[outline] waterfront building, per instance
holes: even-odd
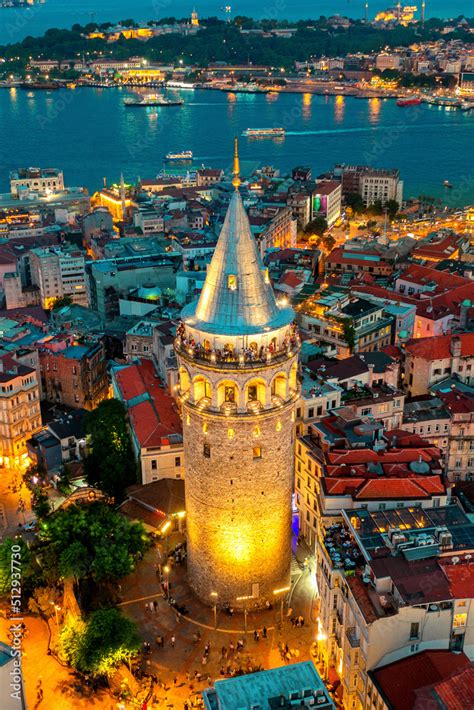
[[[183,441],[181,420],[173,398],[166,390],[157,375],[152,360],[137,359],[133,364],[115,367],[112,371],[112,384],[114,396],[123,402],[127,410],[133,447],[141,472],[141,483],[145,484],[165,478],[178,479],[184,477]]]
[[[233,184],[235,188],[199,300],[184,308],[175,347],[179,366],[179,395],[182,402],[186,475],[188,578],[197,595],[207,604],[230,605],[238,609],[263,605],[265,601],[274,599],[274,591],[287,589],[290,579],[291,545],[291,498],[293,477],[294,409],[298,397],[297,364],[299,341],[293,323],[293,310],[276,304],[267,269],[262,264],[239,191],[239,162],[236,150]]]
[[[70,297],[73,303],[88,306],[88,296],[86,287],[85,264],[84,253],[71,245],[66,243],[59,246],[32,249],[30,255],[31,280],[33,285],[39,288],[42,307],[46,309],[51,309],[56,299],[64,297]]]
[[[401,55],[395,54],[382,53],[377,55],[375,63],[376,64],[376,68],[382,71],[389,70],[400,70],[402,63],[402,59]]]
[[[46,400],[55,403],[60,403],[74,408],[95,409],[101,401],[108,396],[109,388],[105,347],[102,339],[95,338],[80,344],[76,342],[73,336],[63,335],[54,337],[48,336],[38,343],[43,393]]]
[[[64,190],[64,179],[63,172],[55,168],[21,168],[10,173],[10,191],[13,197],[22,197],[30,192],[42,195],[48,195],[55,192],[60,192]]]
[[[204,706],[206,710],[231,710],[252,708],[256,710],[266,708],[288,710],[295,707],[316,707],[326,710],[335,710],[335,705],[331,698],[314,665],[310,660],[281,667],[241,676],[217,681],[213,687],[203,691]]]
[[[40,393],[36,369],[19,363],[8,354],[0,359],[0,463],[7,468],[17,468],[27,463],[27,440],[33,435],[41,430]]]
[[[382,169],[369,166],[361,166],[340,164],[334,168],[333,175],[341,180],[343,195],[356,193],[361,195],[367,207],[379,200],[384,204],[389,200],[396,200],[400,206],[403,201],[403,182],[400,178],[399,170],[393,169]]]
[[[474,594],[474,575],[470,561],[474,548],[474,526],[457,504],[427,508],[413,504],[399,509],[359,510],[342,511],[343,522],[329,525],[317,540],[317,579],[321,602],[318,637],[318,653],[328,678],[341,681],[343,707],[348,710],[353,707],[372,708],[373,690],[368,674],[378,668],[426,650],[464,651],[471,658],[474,651],[474,615],[472,611]]]

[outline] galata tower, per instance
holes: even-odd
[[[186,478],[188,580],[200,599],[206,603],[238,609],[262,605],[290,583],[291,543],[291,506],[294,452],[294,408],[298,393],[297,363],[299,340],[293,321],[293,310],[276,302],[267,270],[261,260],[240,193],[239,162],[236,141],[234,161],[234,191],[200,297],[184,308],[175,346],[179,364],[179,393],[182,400]]]

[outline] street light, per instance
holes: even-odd
[[[281,605],[280,607],[281,621],[283,624],[283,615],[284,597],[284,593],[290,591],[291,586],[286,586],[288,587],[285,587],[273,590],[273,596],[277,596],[281,594],[281,600],[280,598]]]
[[[214,627],[216,631],[217,629],[217,601],[218,593],[216,592],[211,592],[210,596],[213,597],[214,601],[213,609],[214,611]]]
[[[59,624],[58,611],[61,611],[61,607],[52,601],[49,601],[50,604],[54,606],[55,616],[56,623],[58,628],[59,628]]]
[[[170,567],[167,565],[166,564],[163,568],[163,572],[165,573],[166,577],[166,598],[169,599],[169,577]]]
[[[247,606],[247,600],[253,598],[252,595],[245,595],[236,598],[236,601],[243,601],[245,602],[244,607],[244,627],[245,633],[247,630],[247,613],[248,615]]]

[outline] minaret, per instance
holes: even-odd
[[[239,191],[240,183],[238,147],[236,140],[234,156],[233,194],[199,300],[183,308],[175,346],[179,364],[179,393],[182,404],[186,483],[188,578],[193,589],[205,604],[229,605],[236,609],[262,605],[290,583],[291,541],[291,499],[293,483],[294,409],[298,393],[297,364],[299,340],[293,321],[293,310],[277,304],[266,268],[262,264]]]
[[[119,188],[121,203],[121,210],[122,212],[121,219],[124,220],[126,216],[126,197],[124,177],[122,171],[120,178],[120,190]]]
[[[367,25],[368,21],[368,2],[365,2],[365,22]]]
[[[425,0],[422,0],[422,4],[421,6],[422,10],[421,15],[421,19],[422,29],[424,29],[425,23],[425,16],[426,4]]]

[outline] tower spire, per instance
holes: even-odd
[[[237,135],[234,140],[234,148],[233,171],[233,176],[232,184],[237,191],[241,183],[240,176],[240,165],[238,147],[238,140]]]

